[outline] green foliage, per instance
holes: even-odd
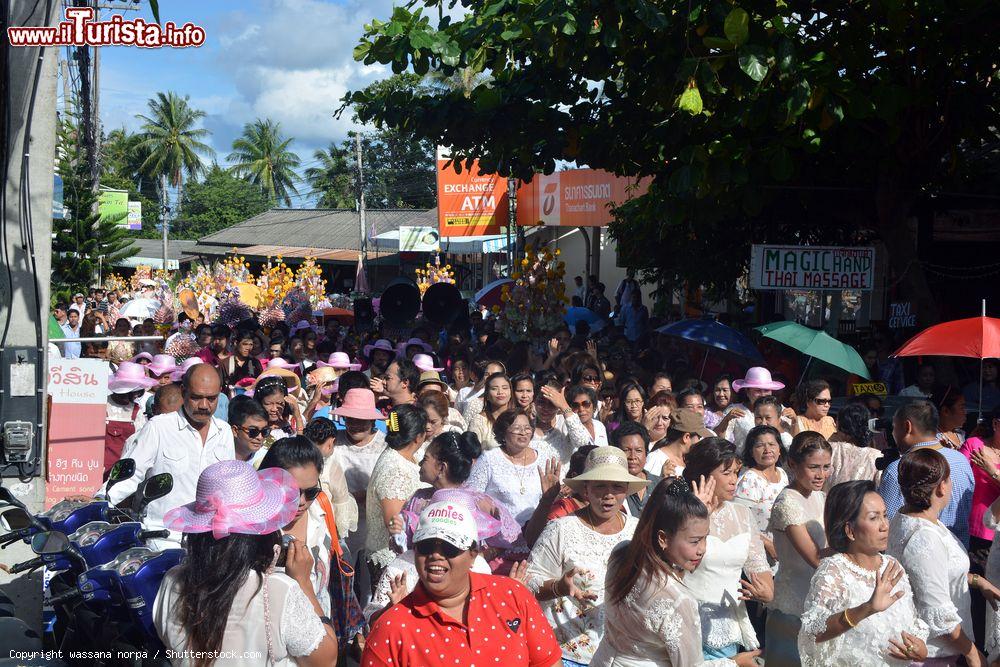
[[[344,99],[362,120],[449,146],[463,159],[479,158],[483,170],[527,179],[566,161],[655,180],[648,194],[619,209],[610,230],[628,261],[665,286],[689,280],[727,294],[746,269],[751,242],[865,243],[881,238],[903,288],[915,296],[928,290],[907,219],[927,196],[943,189],[964,187],[970,161],[996,143],[999,81],[991,26],[1000,25],[1000,4],[986,0],[923,3],[760,0],[518,0],[483,0],[465,3],[473,12],[463,20],[433,20],[418,6],[396,7],[388,21],[372,20],[354,53],[360,61],[447,78],[466,69],[493,75],[467,92],[436,88],[352,91]],[[924,317],[933,318],[933,304],[918,307]],[[428,15],[444,0],[427,0]]]
[[[230,173],[217,165],[212,165],[202,182],[190,182],[185,190],[182,204],[183,218],[172,223],[171,234],[173,238],[196,240],[261,213],[269,208],[269,200],[259,187]]]
[[[68,214],[64,220],[53,220],[54,236],[52,243],[52,279],[53,291],[58,294],[85,288],[95,281],[100,267],[106,270],[116,262],[132,255],[132,243],[127,230],[122,225],[124,218],[102,219],[94,212],[97,198],[91,189],[90,173],[83,147],[78,140],[78,129],[72,119],[64,119],[59,126],[59,155],[58,172],[63,181],[63,202]]]
[[[294,170],[299,167],[300,161],[297,155],[287,148],[294,139],[281,137],[280,124],[268,119],[259,119],[245,125],[241,136],[232,142],[233,152],[226,158],[234,163],[231,169],[233,174],[246,178],[260,189],[271,202],[284,202],[286,206],[291,206],[291,194],[299,194],[294,183],[299,179]]]

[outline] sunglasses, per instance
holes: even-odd
[[[828,399],[821,399],[817,398],[812,401],[818,405],[829,405],[832,403],[832,399],[826,398]]]
[[[573,402],[569,405],[574,408],[590,408],[592,405],[591,401],[587,400],[583,400],[585,401]]]
[[[465,551],[454,545],[436,538],[423,540],[414,544],[414,548],[417,554],[424,556],[428,556],[437,553],[443,556],[447,559],[452,559],[457,557]]]
[[[317,486],[305,489],[300,489],[300,494],[304,497],[307,502],[313,502],[322,490],[321,486]]]
[[[238,427],[247,434],[249,438],[254,439],[262,436],[266,438],[270,435],[271,429],[270,427],[259,428],[257,427]]]
[[[585,375],[581,377],[581,381],[586,382],[594,383],[599,382],[598,376],[594,375]]]

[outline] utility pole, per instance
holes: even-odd
[[[161,175],[160,180],[161,217],[162,235],[162,268],[166,272],[168,264],[168,246],[169,224],[168,216],[170,209],[168,202],[167,179],[165,175]]]
[[[64,103],[63,107],[65,114],[68,118],[72,110],[72,102],[70,80],[70,69],[69,62],[63,59],[59,61],[62,78],[62,83]]]
[[[367,254],[367,236],[365,194],[364,192],[365,188],[363,168],[362,145],[361,134],[359,132],[355,134],[355,139],[357,170],[357,199],[358,205],[360,238],[359,245],[362,255],[362,266],[367,274],[368,257]]]
[[[508,187],[508,219],[506,229],[506,240],[509,272],[508,277],[511,277],[514,271],[514,262],[516,258],[516,252],[512,242],[512,231],[514,230],[516,222],[516,179],[509,176],[507,185]]]

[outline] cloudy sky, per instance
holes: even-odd
[[[204,124],[213,134],[209,142],[222,165],[244,123],[267,116],[281,123],[284,133],[295,138],[293,146],[308,167],[315,149],[343,139],[352,127],[349,112],[339,119],[332,117],[345,93],[388,75],[387,70],[356,63],[351,55],[365,24],[373,18],[387,19],[391,13],[392,0],[160,0],[161,21],[192,22],[206,29],[207,39],[203,47],[184,49],[149,49],[110,47],[102,49],[101,88],[101,118],[106,129],[124,126],[135,131],[140,126],[134,115],[146,112],[147,100],[157,92],[171,90],[190,97],[190,104],[208,114]],[[148,18],[148,7],[140,12]]]

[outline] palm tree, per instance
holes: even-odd
[[[318,206],[322,208],[353,208],[356,202],[355,181],[355,170],[352,160],[352,154],[346,141],[342,148],[331,142],[327,150],[319,149],[313,153],[313,160],[318,165],[306,168],[304,175],[313,192],[319,194]]]
[[[184,178],[194,178],[204,172],[204,166],[199,153],[214,157],[214,151],[201,140],[210,134],[208,130],[194,127],[207,114],[203,111],[191,108],[188,103],[189,96],[181,97],[173,92],[158,92],[155,98],[149,100],[150,116],[136,115],[142,121],[141,138],[135,148],[146,153],[146,157],[141,166],[142,172],[158,179],[162,201],[166,204],[168,184],[177,188],[177,202],[182,200]]]
[[[287,149],[293,138],[284,139],[280,132],[280,124],[268,119],[259,119],[244,126],[243,135],[232,142],[233,152],[226,158],[234,164],[229,168],[234,175],[248,179],[254,184],[258,186],[271,201],[283,201],[286,206],[291,206],[291,194],[298,194],[294,184],[298,177],[294,171],[300,164],[299,156]]]

